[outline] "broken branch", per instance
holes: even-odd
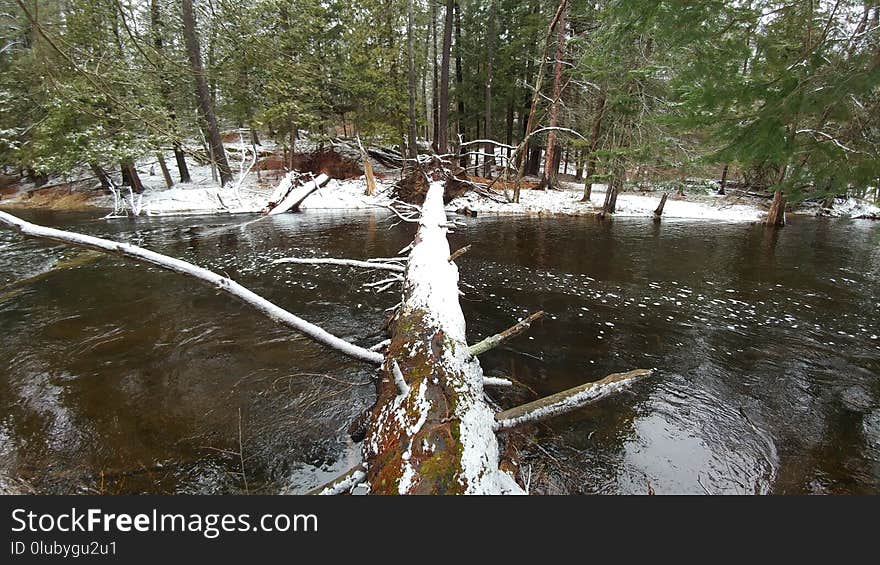
[[[573,411],[607,396],[622,389],[640,379],[652,375],[653,369],[637,369],[623,373],[614,373],[598,381],[584,384],[495,414],[495,431],[507,430],[520,425],[552,417]]]
[[[532,323],[542,318],[546,312],[538,311],[515,325],[499,333],[485,339],[469,347],[469,351],[471,355],[476,356],[480,355],[519,335],[529,329]]]
[[[466,253],[471,249],[471,245],[467,245],[460,248],[451,254],[448,259],[449,263],[453,262],[462,255]]]

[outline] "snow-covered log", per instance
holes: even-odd
[[[49,240],[119,255],[191,277],[233,297],[259,311],[272,319],[297,331],[313,341],[331,348],[349,357],[374,364],[383,363],[383,355],[355,345],[342,339],[278,306],[229,278],[179,259],[174,258],[136,246],[91,236],[46,227],[30,223],[10,214],[0,211],[0,222],[13,227],[26,236]]]
[[[392,342],[388,347],[377,390],[377,400],[370,416],[363,449],[371,492],[385,494],[487,494],[524,493],[511,476],[499,468],[499,452],[494,427],[494,415],[483,399],[484,378],[478,361],[469,351],[465,335],[465,321],[458,299],[458,268],[448,260],[450,254],[443,200],[444,184],[436,181],[429,185],[405,275],[402,303],[391,323]],[[406,384],[406,393],[401,395],[400,376]]]
[[[573,411],[623,389],[640,379],[652,375],[652,369],[637,369],[623,373],[614,373],[598,381],[582,385],[497,413],[495,417],[495,430],[500,431],[524,424],[552,417]]]
[[[310,195],[321,187],[328,183],[330,179],[328,175],[322,174],[298,187],[293,187],[293,180],[292,173],[286,176],[274,193],[269,206],[268,215],[277,215],[292,210],[296,211],[303,201]],[[273,205],[277,200],[277,204]]]

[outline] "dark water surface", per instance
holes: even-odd
[[[635,493],[880,493],[880,224],[858,221],[800,219],[776,233],[754,225],[619,219],[603,223],[587,218],[485,218],[471,219],[453,238],[453,246],[474,245],[459,261],[471,341],[503,329],[530,312],[543,308],[549,315],[526,336],[483,356],[485,373],[509,375],[543,395],[626,369],[656,366],[658,374],[621,395],[530,430],[523,436],[522,461],[532,478],[532,492]],[[370,369],[317,346],[208,288],[176,275],[118,259],[21,238],[7,230],[0,233],[0,486],[48,492],[160,493],[301,492],[336,475],[355,461],[357,449],[347,437],[347,424],[371,403]],[[374,257],[394,255],[411,240],[412,226],[391,227],[382,213],[310,213],[272,217],[243,227],[245,217],[197,217],[106,221],[74,214],[26,213],[33,221],[135,243],[227,274],[284,307],[362,346],[381,341],[384,312],[398,300],[392,292],[378,295],[360,284],[385,277],[341,267],[273,265],[270,260],[286,256]]]

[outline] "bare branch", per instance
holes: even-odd
[[[25,236],[39,238],[116,254],[194,278],[219,290],[226,293],[259,311],[270,318],[297,331],[313,341],[336,350],[349,357],[377,365],[382,363],[384,359],[381,354],[369,351],[344,340],[278,306],[234,281],[188,262],[132,245],[81,234],[46,227],[30,223],[5,212],[0,212],[0,222],[15,228]]]
[[[515,325],[499,333],[485,339],[476,344],[469,347],[469,352],[474,356],[478,356],[519,335],[529,329],[532,323],[542,318],[546,312],[538,311]]]
[[[405,268],[401,266],[387,263],[372,262],[348,259],[324,258],[281,258],[273,261],[273,264],[282,264],[286,263],[303,264],[328,264],[371,269],[378,269],[404,273]]]

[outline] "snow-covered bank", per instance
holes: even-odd
[[[605,198],[606,186],[594,185],[589,203],[581,202],[583,194],[582,187],[568,183],[563,183],[564,190],[522,190],[519,203],[500,203],[469,193],[452,201],[448,208],[457,209],[466,207],[478,213],[518,214],[590,215],[600,211]],[[670,196],[665,206],[663,218],[700,219],[735,222],[760,220],[765,213],[763,209],[750,203],[738,203],[727,197],[713,196],[687,196],[686,200]],[[660,193],[642,194],[623,192],[618,195],[616,217],[652,217],[660,198]]]
[[[226,144],[235,180],[223,189],[213,177],[210,164],[201,164],[187,155],[191,183],[176,183],[170,190],[166,186],[157,161],[149,158],[138,161],[137,168],[145,189],[142,195],[131,194],[126,186],[117,197],[96,189],[98,181],[87,170],[71,176],[80,179],[68,185],[60,178],[49,183],[57,188],[38,188],[29,183],[21,182],[17,194],[4,189],[0,206],[66,209],[100,208],[109,210],[118,215],[133,213],[152,216],[257,213],[266,208],[277,186],[283,182],[286,172],[278,169],[256,171],[253,148],[241,142]],[[483,214],[512,215],[592,215],[600,212],[606,193],[605,185],[594,185],[590,202],[581,202],[582,184],[563,181],[563,190],[544,191],[523,189],[519,203],[500,202],[470,192],[454,200],[445,207],[452,212],[464,208]],[[663,214],[663,219],[706,220],[721,222],[753,222],[763,220],[769,205],[769,200],[737,195],[719,196],[713,193],[689,193],[682,199],[670,193]],[[400,171],[374,164],[378,174],[376,195],[367,196],[364,177],[343,180],[331,179],[328,184],[309,196],[299,207],[304,210],[345,210],[384,207],[393,202],[389,196]],[[790,212],[798,215],[880,219],[880,207],[865,201],[849,198],[836,200],[831,208],[825,208],[818,203],[805,203],[791,207]],[[617,199],[616,217],[652,217],[662,193],[657,190],[651,192],[622,192]],[[268,143],[259,148],[261,156],[274,156],[276,166],[281,167],[276,147]],[[174,180],[179,176],[171,152],[164,156]],[[356,162],[360,155],[345,155]]]

